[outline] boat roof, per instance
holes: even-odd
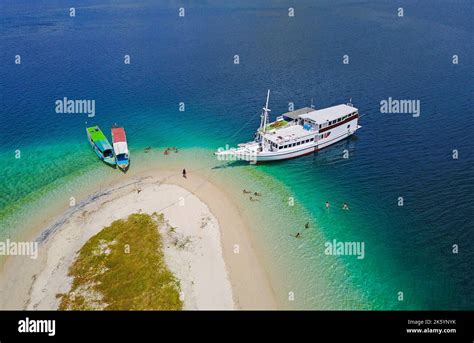
[[[90,136],[94,142],[106,139],[105,140],[107,139],[105,135],[103,133],[98,126],[94,126],[92,127],[88,127],[87,130],[88,131]]]
[[[87,130],[90,136],[94,143],[99,149],[101,151],[112,149],[112,147],[103,133],[98,126],[93,126],[95,127],[88,127]]]
[[[314,109],[309,107],[305,107],[294,111],[287,112],[282,114],[282,116],[290,118],[294,120],[298,119],[299,116],[310,112],[314,111]]]
[[[101,151],[110,150],[113,148],[107,140],[102,140],[94,143],[96,144],[96,145]]]
[[[112,128],[112,133],[113,141],[114,143],[119,142],[126,142],[126,137],[124,128],[120,127],[116,127],[118,128]]]
[[[274,143],[281,144],[281,143],[306,136],[314,135],[314,131],[309,131],[305,129],[300,125],[292,125],[276,130],[275,129],[275,133],[267,133],[263,136],[269,140]]]
[[[128,147],[126,142],[117,142],[113,144],[114,152],[116,155],[125,154],[129,155]]]
[[[358,109],[348,105],[343,104],[317,110],[314,110],[311,112],[300,115],[300,118],[306,119],[310,119],[318,124],[322,124],[328,121],[331,121],[352,113],[358,111]]]

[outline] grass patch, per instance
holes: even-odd
[[[280,121],[273,122],[271,125],[267,126],[266,131],[272,130],[273,129],[277,129],[285,126],[289,123],[288,122],[284,120],[280,120]]]
[[[71,290],[65,294],[58,294],[60,301],[59,310],[178,310],[182,309],[183,304],[179,297],[180,283],[166,266],[158,226],[165,225],[163,216],[155,213],[151,216],[144,214],[132,214],[125,220],[117,220],[90,239],[81,249],[78,256],[69,270],[69,275],[74,278]]]

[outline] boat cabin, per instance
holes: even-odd
[[[305,126],[310,127],[314,130],[320,131],[331,127],[338,126],[340,123],[349,121],[356,118],[358,114],[358,109],[352,106],[342,104],[319,110],[315,110],[311,112],[303,114],[299,116],[299,124]]]
[[[355,107],[343,104],[323,109],[317,110],[307,107],[294,111],[285,113],[267,127],[265,134],[259,133],[259,138],[263,143],[266,150],[271,151],[276,151],[295,147],[306,144],[311,145],[315,140],[327,138],[331,134],[330,129],[355,119],[358,115],[358,111]],[[286,123],[281,126],[282,122]]]

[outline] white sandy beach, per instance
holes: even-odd
[[[55,295],[69,291],[72,280],[67,274],[69,268],[83,244],[94,235],[117,219],[125,218],[132,213],[163,213],[169,225],[175,228],[175,233],[162,232],[165,259],[170,269],[180,281],[184,309],[275,309],[276,305],[271,286],[253,248],[245,222],[238,209],[223,192],[203,177],[193,174],[184,179],[177,170],[153,170],[132,178],[125,176],[121,182],[110,186],[105,193],[97,193],[72,208],[60,217],[52,220],[51,224],[41,232],[39,257],[36,261],[23,257],[9,257],[0,275],[0,309],[58,309],[59,302]]]

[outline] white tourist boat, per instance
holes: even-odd
[[[351,103],[343,104],[317,110],[312,107],[307,107],[282,114],[273,122],[269,122],[269,102],[270,90],[268,90],[266,104],[262,111],[260,126],[255,135],[255,139],[251,142],[239,144],[238,148],[224,149],[220,148],[215,154],[221,160],[237,159],[255,162],[280,160],[292,158],[315,152],[342,140],[348,137],[361,127],[358,123],[359,114],[357,109]]]

